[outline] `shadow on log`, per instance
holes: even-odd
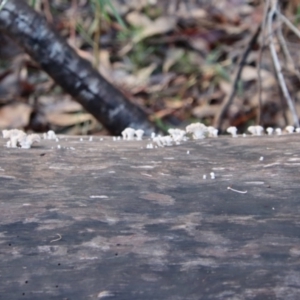
[[[274,137],[222,138],[186,142],[178,146],[154,149],[145,149],[147,141],[113,141],[107,138],[103,140],[98,139],[60,138],[60,142],[43,141],[39,147],[27,150],[2,148],[0,155],[0,299],[119,299],[123,300],[142,299],[196,300],[217,299],[300,299],[300,227],[299,216],[300,170],[299,135]]]
[[[148,119],[146,113],[132,103],[118,90],[113,86],[95,70],[92,67],[89,62],[81,58],[77,54],[56,32],[51,29],[44,18],[36,12],[23,1],[17,0],[9,0],[0,12],[0,30],[4,33],[9,36],[35,60],[41,67],[46,72],[67,92],[108,129],[112,134],[119,135],[124,128],[128,127],[132,127],[136,129],[143,129],[147,135],[158,130]]]

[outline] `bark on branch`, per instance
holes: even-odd
[[[51,29],[45,19],[35,11],[22,0],[8,0],[0,12],[0,30],[9,36],[21,46],[41,67],[46,72],[68,93],[77,101],[89,112],[93,115],[113,134],[119,134],[125,127],[141,128],[148,133],[158,130],[148,119],[146,114],[140,108],[129,102],[123,94],[111,84],[104,79],[97,71],[93,69],[89,62],[79,57],[75,51],[68,45],[64,39]]]

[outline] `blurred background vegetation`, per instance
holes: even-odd
[[[81,57],[86,59],[109,81],[122,91],[132,102],[141,107],[160,128],[183,127],[192,122],[199,121],[209,125],[214,125],[226,98],[231,94],[235,77],[242,57],[259,24],[263,24],[267,1],[251,0],[219,0],[215,1],[191,0],[28,0],[29,4],[46,18],[49,24],[62,35]],[[99,123],[57,85],[15,43],[4,35],[0,35],[0,128],[18,128],[36,132],[42,132],[52,129],[59,133],[70,134],[109,134]],[[241,133],[248,127],[258,122],[264,126],[283,127],[294,122],[281,91],[268,47],[270,40],[263,27],[262,33],[251,49],[237,84],[236,96],[223,117],[223,129],[236,125]],[[300,112],[299,89],[299,39],[292,30],[277,20],[274,27],[277,33],[275,41],[276,50],[283,68],[284,77],[297,111]],[[300,17],[300,0],[280,1],[280,11],[298,28]],[[288,49],[291,58],[287,58],[283,46]]]

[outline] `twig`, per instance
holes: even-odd
[[[257,28],[255,32],[248,43],[248,45],[243,54],[239,65],[237,73],[235,77],[231,93],[224,101],[224,103],[221,108],[219,114],[217,115],[215,119],[214,126],[220,130],[223,122],[224,117],[236,94],[238,87],[239,82],[242,72],[244,66],[247,58],[257,40],[258,37],[261,30],[261,23]]]
[[[268,12],[270,5],[270,0],[266,0],[264,11],[263,19],[261,27],[262,33],[262,41],[261,46],[259,52],[257,63],[257,70],[258,78],[257,87],[257,91],[259,103],[258,107],[257,120],[256,122],[258,126],[261,122],[262,104],[262,86],[261,67],[262,55],[266,40],[265,33],[266,24],[267,20]]]
[[[294,26],[281,12],[277,10],[276,12],[279,17],[286,25],[287,26],[293,31],[295,35],[297,35],[298,38],[300,38],[300,32],[297,27]]]
[[[278,0],[273,0],[271,8],[268,15],[268,29],[270,36],[270,41],[269,46],[272,58],[276,72],[279,82],[281,89],[286,100],[293,117],[294,123],[295,126],[299,127],[299,121],[294,104],[292,100],[288,90],[282,73],[282,69],[279,61],[275,47],[274,40],[274,35],[272,31],[272,25],[274,16],[277,15],[277,8]]]
[[[227,187],[227,189],[241,194],[245,194],[248,192],[246,191],[241,191],[234,189],[230,187]]]
[[[62,236],[61,235],[57,233],[57,235],[60,237],[56,239],[50,241],[50,243],[58,241],[62,239]]]
[[[300,82],[300,73],[295,66],[294,60],[293,59],[291,55],[285,39],[282,32],[282,27],[280,26],[277,32],[277,34],[280,44],[282,50],[285,57],[287,63],[286,68],[290,71],[297,76],[297,77]]]
[[[9,0],[2,0],[2,2],[0,4],[0,12],[4,6],[7,2]]]

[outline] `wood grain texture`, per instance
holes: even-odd
[[[155,149],[145,149],[147,141],[114,141],[106,137],[102,142],[98,136],[90,143],[86,137],[81,143],[78,137],[61,137],[59,142],[43,141],[40,146],[29,150],[3,148],[0,155],[0,299],[179,299],[300,299],[300,204],[299,169],[300,165],[299,136],[295,134],[276,137],[221,138],[187,142],[177,146]],[[228,186],[247,193],[241,194],[228,190]],[[215,179],[211,179],[210,172],[215,173]],[[59,143],[63,149],[56,149]]]

